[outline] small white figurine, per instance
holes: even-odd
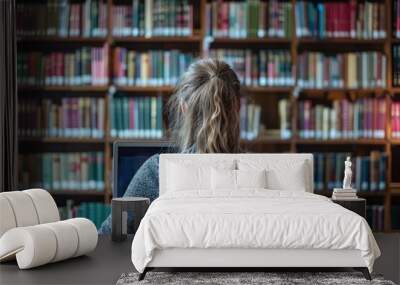
[[[352,170],[351,168],[352,164],[350,156],[349,158],[348,156],[345,162],[344,161],[345,166],[344,175],[343,185],[343,189],[352,189],[351,185],[352,177]]]

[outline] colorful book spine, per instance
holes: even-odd
[[[383,53],[377,52],[342,53],[331,55],[325,54],[318,52],[309,52],[299,55],[297,74],[299,87],[304,88],[313,88],[317,89],[328,88],[384,88],[386,85],[386,65],[387,67],[386,57]]]
[[[346,139],[369,138],[374,138],[381,139],[385,138],[386,124],[386,103],[385,99],[368,98],[364,98],[353,102],[346,100],[334,100],[331,105],[313,104],[312,100],[302,100],[298,102],[298,123],[299,137],[305,139],[317,139],[321,140],[334,139]]]
[[[384,206],[382,205],[367,205],[366,210],[366,219],[369,224],[371,228],[374,232],[383,231],[384,231]]]
[[[393,32],[393,36],[396,38],[400,38],[400,1],[398,0],[393,0],[393,5],[392,9],[393,9],[392,17],[393,29],[392,27]]]
[[[391,122],[392,128],[391,126],[392,132],[391,134],[392,138],[400,138],[400,102],[392,102],[391,107]]]
[[[268,37],[289,38],[292,34],[292,5],[290,1],[283,1],[271,0],[267,2],[256,0],[252,0],[243,2],[229,1],[218,1],[214,0],[205,4],[206,8],[205,17],[206,35],[210,37],[216,37],[243,38],[256,37],[261,38]]]
[[[28,154],[20,155],[19,162],[20,188],[39,187],[49,190],[77,190],[91,190],[104,191],[104,154],[101,152],[89,152],[73,153],[60,152],[56,153]]]
[[[289,51],[283,50],[262,50],[256,51],[252,50],[216,49],[211,49],[209,55],[211,57],[223,60],[233,68],[242,84],[246,86],[290,86],[294,84],[294,80],[292,72],[292,59]]]
[[[331,191],[335,188],[342,188],[344,168],[344,162],[347,156],[351,156],[353,164],[352,167],[353,173],[352,180],[352,187],[358,190],[358,192],[379,191],[386,191],[387,159],[387,154],[377,151],[371,151],[369,156],[354,156],[350,153],[314,153],[314,183],[315,191]]]
[[[136,138],[159,139],[164,137],[163,114],[163,104],[161,96],[149,96],[143,97],[137,96],[133,97],[119,96],[111,97],[110,112],[110,128],[112,137],[125,138]]]
[[[64,51],[42,52],[22,52],[18,54],[17,65],[18,84],[25,86],[79,86],[88,85],[99,86],[108,84],[108,47],[84,47],[68,52]]]
[[[292,137],[292,133],[291,126],[292,125],[291,120],[292,116],[291,111],[291,107],[290,100],[288,99],[280,99],[278,102],[279,121],[280,131],[279,137],[282,139],[289,139]]]
[[[260,131],[261,113],[261,106],[253,103],[254,102],[249,102],[246,98],[242,97],[240,107],[240,135],[241,139],[248,140],[252,140],[256,139],[259,135]]]
[[[246,97],[242,97],[240,101],[241,105],[240,106],[240,136],[242,140],[253,140],[259,138],[263,138],[290,139],[292,135],[291,128],[291,120],[290,103],[288,99],[280,99],[278,102],[279,121],[274,122],[266,121],[262,121],[262,107]]]
[[[74,97],[64,97],[60,100],[45,99],[39,100],[25,99],[21,99],[18,106],[19,126],[18,130],[19,136],[26,137],[51,137],[84,138],[100,138],[104,137],[105,102],[104,98]]]
[[[392,55],[392,68],[393,86],[398,87],[400,86],[400,45],[395,45],[393,46]],[[400,18],[399,21],[400,23]]]
[[[114,48],[113,80],[115,84],[122,86],[157,86],[172,85],[176,84],[180,76],[186,71],[188,67],[195,59],[195,54],[184,52],[177,50],[154,50],[143,52],[128,49],[121,47]]]
[[[78,204],[71,200],[67,200],[65,206],[59,207],[60,219],[62,220],[80,217],[86,218],[90,220],[95,224],[97,229],[99,229],[105,219],[109,216],[111,212],[111,208],[110,204],[106,204],[95,202],[85,202]]]
[[[36,3],[22,2],[17,3],[16,17],[17,21],[17,34],[21,36],[46,36],[69,37],[105,37],[107,33],[107,2],[99,0],[86,0],[79,3],[67,0],[48,0]]]
[[[296,12],[296,36],[301,37],[332,38],[346,38],[369,39],[384,39],[386,36],[386,11],[385,3],[381,2],[351,0],[338,2],[330,1],[297,1],[295,10]]]
[[[193,4],[188,0],[175,0],[171,1],[165,0],[132,0],[132,3],[128,5],[118,4],[114,4],[113,17],[113,35],[121,37],[132,36],[144,36],[148,37],[157,36],[189,36],[193,34]]]

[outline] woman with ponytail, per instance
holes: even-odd
[[[213,59],[204,59],[191,64],[186,72],[182,77],[167,105],[172,138],[178,150],[183,153],[236,153],[240,151],[239,141],[240,137],[240,121],[239,116],[240,100],[239,96],[240,84],[235,72],[225,62]],[[159,155],[154,155],[143,164],[132,179],[124,195],[126,197],[132,196],[147,197],[153,200],[158,197],[159,185]],[[99,231],[102,235],[111,233],[111,217],[107,217]]]

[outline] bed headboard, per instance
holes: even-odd
[[[250,154],[161,154],[159,162],[159,188],[160,196],[166,192],[166,187],[168,179],[167,171],[168,169],[168,163],[172,162],[179,163],[185,162],[207,164],[213,165],[222,160],[223,161],[231,160],[237,166],[238,161],[247,160],[247,161],[251,160],[273,164],[286,163],[300,163],[304,162],[307,170],[307,177],[304,177],[306,186],[306,191],[312,193],[314,188],[313,177],[313,154],[266,154],[252,153]],[[291,170],[284,168],[285,173]]]

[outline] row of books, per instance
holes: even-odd
[[[367,205],[366,208],[366,219],[368,223],[373,231],[384,231],[384,206],[382,205]]]
[[[349,189],[335,188],[333,191],[332,196],[332,200],[353,200],[358,198],[356,189]]]
[[[352,157],[353,181],[351,186],[359,191],[385,191],[386,189],[387,154],[377,151],[371,151],[369,156],[360,156]],[[343,183],[344,163],[347,157],[352,155],[349,153],[314,153],[314,187],[316,191],[322,191],[326,190],[331,191],[335,188],[342,188]]]
[[[118,4],[113,7],[113,36],[144,36],[148,37],[155,36],[188,36],[193,34],[193,5],[187,0],[133,0],[128,4]]]
[[[110,128],[112,137],[127,138],[162,138],[164,133],[163,128],[163,104],[161,96],[153,97],[148,96],[144,97],[123,97],[114,97],[111,101],[110,114],[111,124]]]
[[[57,152],[55,153],[25,154],[20,154],[19,161],[19,171],[21,187],[38,187],[54,191],[66,189],[79,191],[80,190],[91,190],[104,191],[104,154],[101,152],[82,152],[78,153],[64,152]]]
[[[289,51],[285,50],[252,50],[248,49],[244,50],[228,49],[212,49],[209,53],[210,57],[223,60],[233,68],[242,84],[248,86],[289,86],[294,84],[294,80],[292,70],[292,59]]]
[[[85,0],[80,3],[68,0],[46,0],[36,3],[24,2],[18,3],[16,11],[17,27],[17,34],[23,36],[48,36],[71,37],[77,36],[90,37],[105,37],[107,33],[107,5],[106,1],[96,0]]]
[[[278,109],[279,119],[278,123],[269,121],[264,118],[262,120],[262,108],[260,105],[256,104],[246,97],[241,97],[240,120],[240,128],[241,132],[240,137],[244,140],[254,140],[261,136],[262,137],[285,139],[289,139],[292,137],[291,124],[291,110],[290,101],[287,99],[280,99],[278,102]]]
[[[330,54],[325,54],[318,52],[308,52],[299,55],[298,66],[298,85],[303,88],[374,88],[386,86],[386,57],[383,53],[377,52],[366,52]]]
[[[206,10],[205,14],[206,20],[206,35],[212,37],[223,37],[238,38],[257,37],[261,38],[266,37],[272,37],[289,38],[292,33],[292,5],[290,1],[283,1],[271,0],[267,2],[259,0],[251,0],[243,2],[233,1],[218,1],[214,0],[206,4]]]
[[[108,84],[108,49],[104,47],[83,47],[70,52],[55,52],[45,53],[33,51],[29,52],[23,52],[18,55],[17,70],[19,85],[66,85],[70,86],[89,85],[103,85]],[[321,53],[311,52],[299,55],[298,74],[298,85],[302,88],[367,88],[386,87],[386,56],[377,52],[346,53],[331,55],[325,55]],[[166,51],[160,50],[154,50],[143,52],[117,47],[114,51],[114,82],[119,85],[136,85],[141,86],[152,85],[157,86],[175,84],[180,76],[195,59],[195,54],[173,50]],[[289,86],[294,84],[290,52],[285,50],[255,50],[211,49],[208,56],[224,60],[233,67],[242,83],[248,86]]]
[[[95,202],[84,202],[79,204],[75,204],[74,200],[67,199],[65,206],[58,208],[60,215],[61,220],[69,219],[73,218],[80,217],[86,218],[90,220],[95,224],[97,229],[99,229],[105,219],[109,216],[111,212],[111,208],[110,204],[106,204]]]
[[[346,100],[334,100],[331,106],[322,105],[318,104],[314,105],[311,100],[303,100],[298,102],[298,121],[299,137],[307,139],[345,139],[368,138],[375,138],[382,139],[385,137],[386,119],[386,104],[385,99],[369,98],[363,98],[353,102]]]
[[[386,37],[386,11],[385,3],[381,2],[365,1],[360,1],[354,0],[339,2],[317,0],[319,1],[296,1],[296,35],[299,37],[315,37],[324,38],[328,37],[339,38],[382,39]]]
[[[286,99],[280,99],[278,102],[279,123],[279,138],[284,139],[289,139],[292,137],[291,124],[292,113],[291,110],[291,104],[290,100]]]
[[[48,99],[38,100],[26,99],[24,98],[20,100],[18,106],[19,126],[18,131],[20,136],[27,137],[43,136],[48,137],[83,137],[102,138],[104,135],[105,102],[104,98],[76,97],[64,97],[57,100]]]
[[[154,85],[158,86],[163,85],[172,85],[176,84],[180,76],[186,71],[188,67],[195,59],[195,55],[189,52],[184,52],[177,50],[153,50],[141,52],[121,47],[117,47],[114,51],[113,81],[118,85],[125,86],[139,85],[138,86]]]
[[[392,70],[393,82],[393,86],[400,86],[400,45],[394,45],[393,47],[393,51],[392,56],[393,56],[392,60],[392,64],[393,72]],[[399,21],[400,23],[400,19],[399,17]]]
[[[261,115],[261,106],[249,101],[246,97],[242,97],[240,103],[240,135],[241,139],[250,140],[256,139],[258,136],[260,131]]]
[[[391,124],[392,124],[391,128],[392,132],[391,134],[393,138],[400,138],[400,102],[392,102],[391,106],[392,110],[391,115],[392,120]]]
[[[87,85],[104,85],[108,84],[108,47],[83,47],[70,51],[56,51],[47,53],[34,51],[19,53],[17,59],[17,69],[18,83],[22,85],[32,85],[39,86],[44,85],[48,86],[55,85],[66,85],[70,86]]]

